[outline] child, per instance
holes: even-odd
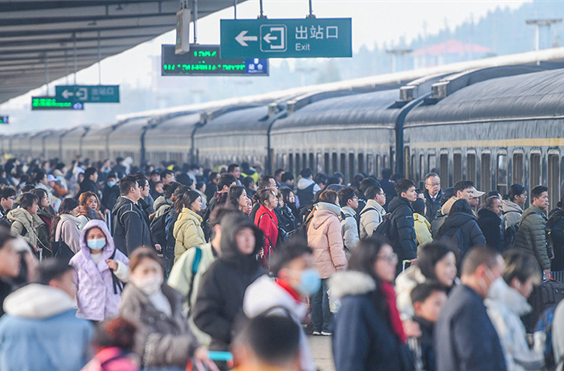
[[[93,321],[101,321],[115,318],[119,316],[119,306],[121,299],[121,292],[123,288],[123,282],[127,282],[129,278],[129,260],[122,252],[115,248],[113,240],[105,223],[100,220],[91,220],[85,226],[81,234],[80,243],[81,250],[71,259],[69,264],[74,267],[76,272],[75,279],[77,290],[78,316]]]
[[[433,333],[434,325],[437,321],[440,313],[447,299],[445,288],[438,283],[423,283],[415,287],[411,293],[411,298],[413,305],[415,314],[413,320],[419,324],[422,334],[419,341],[423,370],[428,371],[433,371],[436,369],[435,362],[435,353],[433,347]]]

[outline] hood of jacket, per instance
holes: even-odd
[[[447,216],[444,223],[440,228],[443,232],[452,228],[459,228],[466,223],[472,220],[476,219],[473,214],[469,214],[465,212],[453,212]]]
[[[256,317],[271,308],[280,307],[285,308],[298,318],[301,319],[306,315],[307,307],[300,302],[296,301],[291,295],[267,275],[263,275],[250,285],[245,292],[243,307],[245,315],[250,318]]]
[[[339,299],[348,296],[359,295],[363,295],[375,290],[376,290],[376,283],[372,277],[364,273],[357,271],[336,272],[329,280],[329,284],[331,295]]]
[[[201,216],[197,214],[190,209],[186,208],[183,208],[181,213],[178,216],[177,220],[174,224],[173,231],[175,236],[179,234],[177,233],[188,224],[191,223],[198,227],[202,224],[202,220]]]
[[[478,211],[478,217],[482,219],[490,220],[495,221],[498,223],[502,222],[501,221],[501,218],[496,214],[492,211],[488,209],[484,208],[483,208]]]
[[[45,223],[36,215],[31,215],[25,208],[18,207],[18,208],[10,210],[6,216],[8,220],[12,223],[16,221],[21,222],[28,231],[28,232],[32,231],[36,228]]]
[[[90,258],[91,254],[90,250],[86,242],[86,236],[89,230],[96,227],[102,230],[102,231],[106,237],[106,245],[103,249],[102,254],[102,260],[110,259],[115,250],[115,247],[113,239],[107,227],[105,222],[101,220],[97,220],[93,219],[88,222],[84,227],[81,233],[80,246],[83,255],[88,259]]]
[[[317,209],[314,214],[313,218],[311,222],[311,226],[316,229],[320,228],[329,218],[334,217],[340,218],[341,214],[341,210],[340,207],[334,204],[323,202],[318,202],[316,205]]]
[[[523,213],[523,209],[520,206],[509,200],[502,200],[503,211],[505,212],[514,211],[519,213]]]
[[[445,202],[441,208],[441,213],[444,215],[448,215],[454,203],[460,199],[456,197],[453,197],[451,198]]]
[[[520,317],[530,312],[532,308],[528,303],[526,298],[521,295],[518,291],[508,285],[504,280],[500,278],[490,287],[486,301],[487,305],[488,300],[502,304],[506,306],[508,310]]]
[[[70,214],[62,214],[60,217],[61,220],[68,220],[74,223],[78,226],[80,226],[82,222],[81,219]]]
[[[156,212],[161,206],[167,205],[172,206],[173,204],[173,202],[163,196],[159,196],[155,201],[153,207]]]
[[[392,213],[397,209],[404,206],[408,206],[411,211],[411,213],[413,213],[413,209],[410,202],[406,199],[402,197],[398,196],[396,196],[390,203],[388,207],[389,213]]]
[[[431,228],[431,224],[428,221],[423,215],[416,213],[413,214],[414,220],[416,222],[424,223],[427,227],[429,229]]]
[[[548,227],[550,229],[560,220],[564,218],[564,209],[563,209],[559,207],[554,209],[549,213]]]
[[[222,220],[220,248],[221,252],[220,256],[220,260],[228,263],[250,268],[259,266],[256,256],[264,245],[264,239],[262,231],[252,222],[250,218],[242,213],[231,213]],[[252,254],[248,255],[245,255],[240,252],[237,247],[236,236],[237,232],[244,228],[250,228],[255,233],[255,248]]]
[[[139,208],[133,201],[125,197],[121,196],[117,198],[117,200],[112,211],[112,214],[115,215],[121,214],[124,210],[121,209],[128,209],[133,206]]]
[[[350,207],[348,206],[344,206],[341,210],[344,215],[347,216],[355,217],[356,213],[356,211]]]
[[[308,177],[309,178],[302,178],[304,177],[300,178],[297,184],[297,188],[298,190],[302,190],[307,188],[313,184],[315,183],[314,180]]]
[[[3,306],[5,312],[11,316],[35,319],[42,319],[49,318],[74,308],[74,302],[69,295],[60,289],[49,286],[37,284],[29,284],[14,292],[5,299]]]
[[[386,211],[383,206],[381,206],[376,200],[370,199],[372,200],[367,200],[366,204],[365,209],[371,207],[376,209],[381,215],[385,215],[386,213]]]

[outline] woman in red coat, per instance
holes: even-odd
[[[278,235],[278,220],[276,215],[274,209],[278,204],[277,194],[275,190],[267,188],[257,193],[258,200],[261,206],[257,211],[254,222],[257,226],[264,234],[264,246],[261,255],[262,264],[266,266],[268,265],[268,261],[270,254],[276,246]]]

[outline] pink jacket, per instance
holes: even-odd
[[[330,278],[335,272],[346,268],[347,260],[345,255],[341,230],[341,225],[339,219],[340,209],[337,205],[323,202],[319,202],[308,230],[307,236],[308,244],[314,251],[314,259],[316,267],[322,279]]]

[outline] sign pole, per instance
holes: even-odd
[[[98,63],[99,81],[99,85],[102,85],[101,80],[101,53],[100,36],[100,32],[98,29]]]
[[[197,30],[198,12],[198,0],[194,0],[193,2],[194,20],[194,44],[197,44]]]
[[[259,0],[260,10],[260,14],[258,18],[263,19],[261,18],[266,18],[268,17],[264,16],[263,9],[263,0]]]
[[[309,16],[308,14],[307,18],[315,18],[317,17],[313,14],[312,5],[312,0],[309,0]]]
[[[76,85],[76,79],[77,62],[77,58],[76,39],[76,33],[73,32],[73,37],[74,61],[74,85]]]
[[[234,6],[233,4],[234,8],[234,19],[237,19],[237,5],[238,1],[237,0],[233,0]]]
[[[46,95],[49,95],[49,72],[48,59],[48,55],[45,51],[44,58],[45,71],[46,91]]]

